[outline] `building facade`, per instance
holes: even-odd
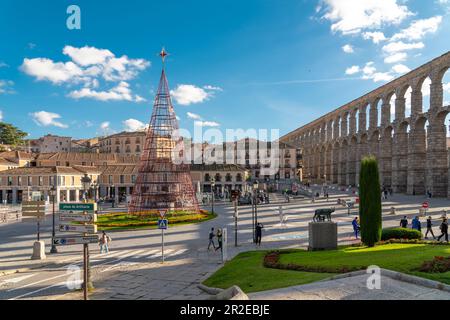
[[[124,155],[133,155],[140,156],[141,153],[144,146],[146,135],[146,131],[137,131],[133,132],[123,132],[100,138],[99,139],[99,151],[102,153],[114,153]]]

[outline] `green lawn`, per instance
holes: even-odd
[[[406,273],[450,284],[450,272],[433,274],[415,271],[425,261],[431,260],[436,256],[450,256],[450,246],[442,245],[412,244],[387,244],[372,248],[362,247],[345,247],[332,251],[320,251],[310,252],[302,250],[289,250],[281,254],[279,262],[283,264],[295,264],[312,267],[319,266],[325,266],[338,269],[344,267],[364,268],[374,264],[382,268]],[[204,284],[211,287],[228,288],[233,285],[238,285],[243,291],[249,293],[310,283],[330,277],[336,273],[320,273],[264,268],[263,259],[267,251],[252,251],[239,254],[206,280]]]
[[[254,251],[250,252],[243,252],[227,263],[203,283],[209,287],[228,288],[234,285],[238,285],[244,292],[248,293],[298,285],[313,282],[330,277],[330,274],[322,273],[315,273],[284,270],[277,270],[263,267],[263,258],[267,252],[265,251]]]
[[[450,246],[442,245],[410,244],[389,244],[373,247],[375,248],[359,247],[346,247],[333,251],[318,251],[314,252],[298,251],[294,253],[281,254],[279,262],[283,264],[296,264],[314,267],[324,265],[338,269],[344,267],[367,267],[371,265],[376,265],[383,268],[410,274],[450,284],[450,272],[438,274],[420,272],[416,271],[424,261],[431,260],[436,256],[450,256]]]
[[[151,228],[157,228],[157,223],[160,216],[153,214],[147,214],[139,216],[133,216],[126,213],[112,213],[110,214],[103,214],[98,216],[97,226],[99,230],[127,230]],[[183,213],[167,214],[166,217],[169,221],[169,227],[175,225],[180,225],[203,222],[214,218],[218,215],[207,212],[203,212],[200,214],[187,214]]]

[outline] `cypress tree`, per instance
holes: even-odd
[[[382,225],[382,217],[381,194],[378,165],[376,158],[372,156],[369,156],[362,159],[361,164],[359,183],[359,193],[360,201],[359,210],[362,242],[367,246],[372,247],[381,239]]]

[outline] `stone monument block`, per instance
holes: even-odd
[[[317,250],[332,250],[337,249],[337,223],[333,222],[327,222],[311,222],[309,225],[309,245],[308,250],[314,251]]]

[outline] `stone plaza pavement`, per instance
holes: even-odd
[[[415,284],[386,277],[381,277],[381,288],[372,290],[368,289],[366,284],[369,275],[358,275],[358,276],[326,281],[322,281],[304,285],[249,294],[250,300],[450,300],[450,292],[425,287],[421,285]]]
[[[217,218],[200,224],[169,227],[166,236],[166,241],[168,258],[163,265],[160,261],[160,232],[156,230],[144,230],[120,232],[109,232],[113,239],[110,255],[99,255],[97,246],[92,245],[92,278],[95,288],[90,297],[92,299],[204,299],[209,296],[196,288],[201,282],[222,266],[220,253],[206,250],[208,233],[211,227],[226,227],[228,231],[228,255],[230,259],[240,252],[258,249],[265,250],[280,248],[306,248],[308,239],[308,225],[315,209],[336,206],[336,211],[332,218],[339,226],[339,244],[355,243],[352,233],[351,221],[357,213],[357,209],[348,214],[347,209],[336,205],[337,198],[350,199],[351,195],[338,191],[330,193],[329,203],[324,199],[320,199],[313,203],[308,199],[299,199],[286,203],[280,195],[273,195],[271,204],[258,206],[258,220],[264,224],[262,248],[256,248],[252,242],[251,221],[251,208],[247,206],[240,207],[238,229],[239,247],[234,247],[234,231],[233,207],[228,204],[216,205]],[[4,232],[0,238],[0,269],[13,270],[24,266],[28,268],[18,273],[0,276],[0,299],[81,299],[81,292],[67,289],[63,282],[68,278],[65,271],[69,264],[81,265],[79,248],[71,247],[61,248],[60,253],[40,262],[30,260],[34,226],[30,223],[0,226]],[[397,226],[401,216],[407,215],[410,220],[417,213],[425,197],[396,195],[394,197],[383,201],[383,226]],[[429,213],[435,220],[435,233],[438,233],[438,220],[443,211],[450,209],[450,201],[446,199],[431,199]],[[279,206],[283,206],[283,211],[287,218],[287,224],[280,224],[278,212]],[[48,221],[44,226],[43,238],[48,242],[50,229]],[[390,206],[395,206],[397,210],[395,215],[390,214]],[[360,291],[354,295],[364,297],[365,292]],[[404,292],[399,291],[399,300]]]

